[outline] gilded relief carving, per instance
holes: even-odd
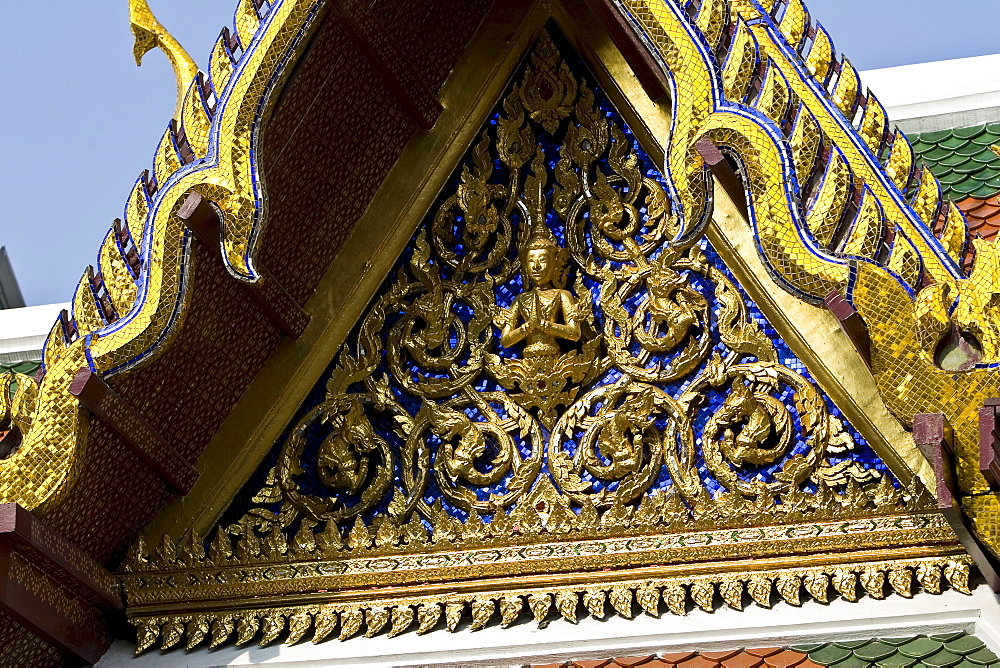
[[[604,615],[605,601],[628,617],[634,600],[651,615],[663,604],[682,614],[688,601],[710,610],[716,590],[733,607],[741,607],[743,592],[768,605],[772,591],[796,603],[802,591],[824,601],[829,587],[854,598],[858,574],[876,584],[879,574],[908,559],[896,590],[909,594],[914,576],[931,587],[946,566],[960,586],[966,563],[921,488],[901,488],[742,293],[711,246],[678,223],[670,188],[591,80],[559,50],[559,38],[543,32],[503,100],[317,387],[316,404],[303,406],[242,500],[237,500],[209,536],[134,547],[125,578],[143,649],[163,634],[158,628],[183,621],[196,644],[206,637],[206,620],[142,613],[143,608],[202,596],[200,587],[170,588],[178,569],[224,598],[319,590],[340,592],[348,603],[212,613],[213,642],[275,639],[286,627],[296,640],[313,625],[317,640],[332,634],[339,618],[341,636],[431,630],[442,620],[451,631],[468,615],[477,629],[496,617],[506,627],[527,611],[542,625],[553,611],[574,620],[581,601],[589,614]],[[488,576],[500,579],[490,591],[455,591],[456,584]],[[779,565],[762,572],[751,563],[764,541]],[[373,598],[363,587],[402,586],[406,597]],[[856,565],[844,569],[834,556],[846,544],[859,551]],[[657,578],[629,579],[632,566],[666,569]],[[795,559],[813,550],[822,566],[795,569]],[[599,569],[618,572],[615,583],[593,584]],[[538,580],[537,587],[516,584],[527,575]],[[699,564],[690,578],[677,569]],[[891,545],[900,561],[886,562]]]

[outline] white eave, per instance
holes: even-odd
[[[28,307],[0,310],[0,363],[9,363],[40,360],[45,340],[61,310],[70,308],[70,304],[60,303]]]
[[[1000,121],[1000,54],[989,55],[901,66],[861,72],[861,80],[875,95],[886,109],[889,117],[904,133],[917,133],[972,126]]]

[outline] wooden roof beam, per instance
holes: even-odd
[[[96,373],[85,367],[79,370],[69,389],[70,394],[76,396],[85,407],[103,420],[129,443],[140,457],[155,471],[172,490],[180,494],[187,494],[201,474],[185,459],[148,423],[142,415],[117,393]]]
[[[346,27],[359,47],[380,73],[387,84],[407,112],[422,129],[432,128],[443,108],[436,97],[425,85],[402,53],[373,15],[369,3],[362,0],[339,0],[332,5],[333,13]]]
[[[271,318],[283,333],[293,339],[298,339],[308,324],[310,317],[265,268],[256,265],[256,270],[260,277],[256,282],[240,281],[249,295]],[[178,210],[177,215],[194,234],[197,239],[215,252],[221,258],[221,221],[214,204],[196,192],[192,191],[186,195]]]

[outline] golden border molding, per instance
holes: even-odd
[[[186,639],[185,647],[190,650],[208,640],[211,648],[232,639],[240,646],[258,638],[261,647],[282,638],[285,645],[300,642],[312,630],[312,643],[322,642],[339,629],[337,636],[342,641],[363,631],[366,638],[386,632],[389,638],[413,629],[420,635],[443,626],[454,632],[466,621],[473,632],[497,621],[505,628],[521,621],[527,611],[540,628],[547,625],[554,613],[575,624],[582,604],[585,614],[600,619],[611,613],[631,620],[637,610],[654,617],[660,616],[661,600],[670,614],[685,615],[692,605],[711,613],[719,602],[734,609],[744,610],[747,595],[755,605],[770,607],[776,598],[797,606],[807,596],[824,603],[830,600],[831,589],[844,600],[857,601],[861,592],[879,600],[891,593],[910,598],[916,588],[935,595],[948,585],[968,595],[969,559],[964,555],[957,556],[875,560],[849,564],[765,569],[745,563],[744,569],[706,575],[672,575],[649,573],[642,577],[599,580],[588,573],[588,582],[565,586],[511,586],[505,589],[465,593],[424,594],[418,586],[398,595],[378,595],[364,601],[338,601],[335,594],[313,596],[309,602],[263,608],[249,597],[234,605],[181,613],[139,614],[132,618],[138,629],[137,655],[160,641],[161,649],[172,649]]]

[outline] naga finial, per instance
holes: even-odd
[[[198,70],[196,63],[179,43],[154,16],[146,0],[129,0],[130,26],[135,38],[133,52],[137,65],[141,65],[142,57],[153,48],[159,47],[165,54],[173,69],[177,87],[175,118],[179,120],[185,95]]]

